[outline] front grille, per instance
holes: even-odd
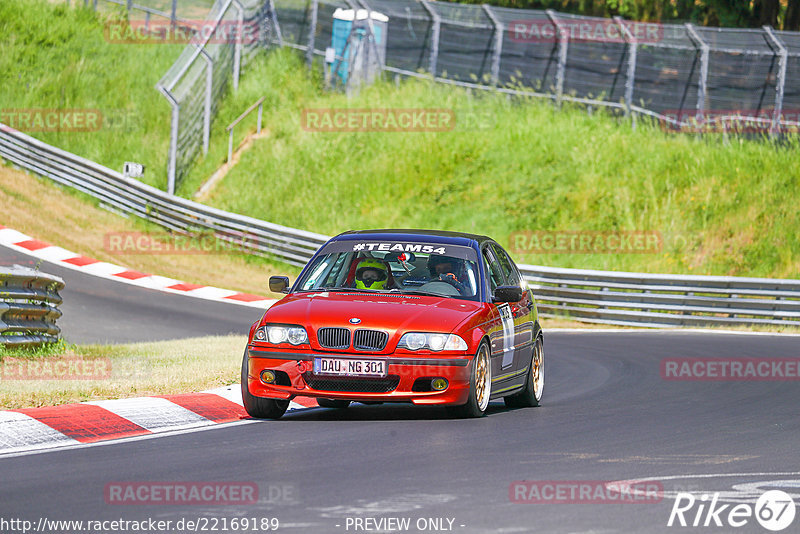
[[[317,337],[321,347],[333,349],[347,349],[350,345],[350,330],[346,328],[320,328],[317,332]]]
[[[388,334],[385,332],[375,330],[357,329],[354,334],[354,349],[359,350],[380,351],[384,349],[388,340]]]
[[[400,381],[400,377],[396,375],[390,375],[384,378],[361,378],[339,377],[320,377],[306,372],[303,376],[308,386],[312,389],[320,391],[364,393],[387,393],[396,389]]]

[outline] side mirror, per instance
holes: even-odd
[[[493,297],[493,302],[517,302],[521,300],[524,292],[520,286],[512,285],[508,286],[499,286],[495,289]]]
[[[271,276],[269,279],[269,287],[270,291],[277,293],[289,293],[289,278],[285,276]]]

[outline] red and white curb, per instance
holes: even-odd
[[[0,455],[11,454],[125,438],[144,436],[167,432],[201,428],[250,418],[243,407],[240,388],[238,384],[203,392],[97,401],[36,408],[29,408],[0,412]],[[291,401],[287,412],[318,406],[314,398],[298,397]]]
[[[91,275],[122,282],[133,285],[176,294],[181,294],[204,299],[238,304],[265,309],[272,305],[276,300],[261,296],[208,286],[187,283],[174,279],[135,271],[124,267],[90,258],[35,239],[13,229],[0,225],[0,244],[22,253],[68,268]]]

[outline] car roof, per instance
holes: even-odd
[[[456,245],[469,246],[476,242],[480,244],[486,241],[495,241],[487,236],[467,233],[438,230],[416,229],[375,229],[373,230],[364,230],[350,231],[340,234],[332,239],[337,240],[372,239],[383,239],[397,241],[410,238],[415,239],[423,237],[432,242]]]

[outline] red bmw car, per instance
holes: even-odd
[[[507,407],[539,406],[544,382],[543,337],[532,292],[525,285],[519,271],[505,250],[489,237],[452,232],[417,230],[375,230],[343,233],[331,239],[315,253],[290,290],[288,277],[270,277],[270,290],[288,294],[265,312],[262,318],[251,327],[242,366],[242,392],[245,409],[254,418],[281,418],[294,396],[315,396],[322,407],[345,408],[352,402],[409,402],[419,405],[444,405],[454,416],[475,417],[483,416],[491,399],[503,398]]]

